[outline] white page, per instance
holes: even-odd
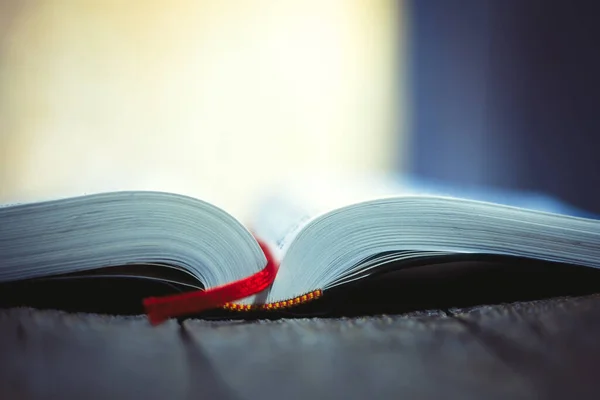
[[[273,248],[278,259],[282,258],[293,240],[305,225],[315,217],[338,208],[363,201],[391,196],[414,195],[431,195],[447,197],[458,197],[509,205],[530,209],[586,217],[594,217],[550,197],[534,193],[524,193],[499,190],[455,187],[415,179],[395,177],[391,175],[375,174],[349,175],[328,173],[315,177],[314,175],[294,178],[294,179],[276,186],[270,195],[266,196],[260,204],[250,225],[255,234]]]

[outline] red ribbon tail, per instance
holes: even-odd
[[[192,314],[222,306],[226,303],[235,301],[258,293],[268,288],[273,282],[277,274],[278,266],[269,249],[262,241],[258,242],[267,259],[267,263],[263,270],[245,278],[216,287],[205,290],[201,290],[166,296],[144,298],[143,303],[146,313],[151,324],[157,325],[170,318]]]

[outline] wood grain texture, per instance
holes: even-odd
[[[248,399],[365,398],[512,398],[597,398],[600,391],[598,372],[600,365],[600,295],[511,304],[349,319],[285,319],[273,321],[220,321],[188,320],[180,324],[173,320],[152,328],[143,317],[112,317],[89,314],[75,314],[19,308],[0,310],[0,398],[114,398],[175,399],[198,398]]]

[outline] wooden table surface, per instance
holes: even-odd
[[[269,321],[211,321],[192,319],[179,323],[173,320],[152,328],[142,316],[120,317],[22,308],[0,309],[0,399],[84,399],[101,398],[180,399],[203,398],[235,399],[406,398],[480,398],[491,399],[600,398],[600,295],[592,295],[470,308],[353,318],[284,319]]]

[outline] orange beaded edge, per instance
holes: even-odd
[[[254,304],[245,304],[227,303],[222,307],[231,311],[264,311],[277,310],[306,303],[321,297],[323,292],[320,288],[313,291],[297,297],[287,300],[272,303],[252,305]]]

